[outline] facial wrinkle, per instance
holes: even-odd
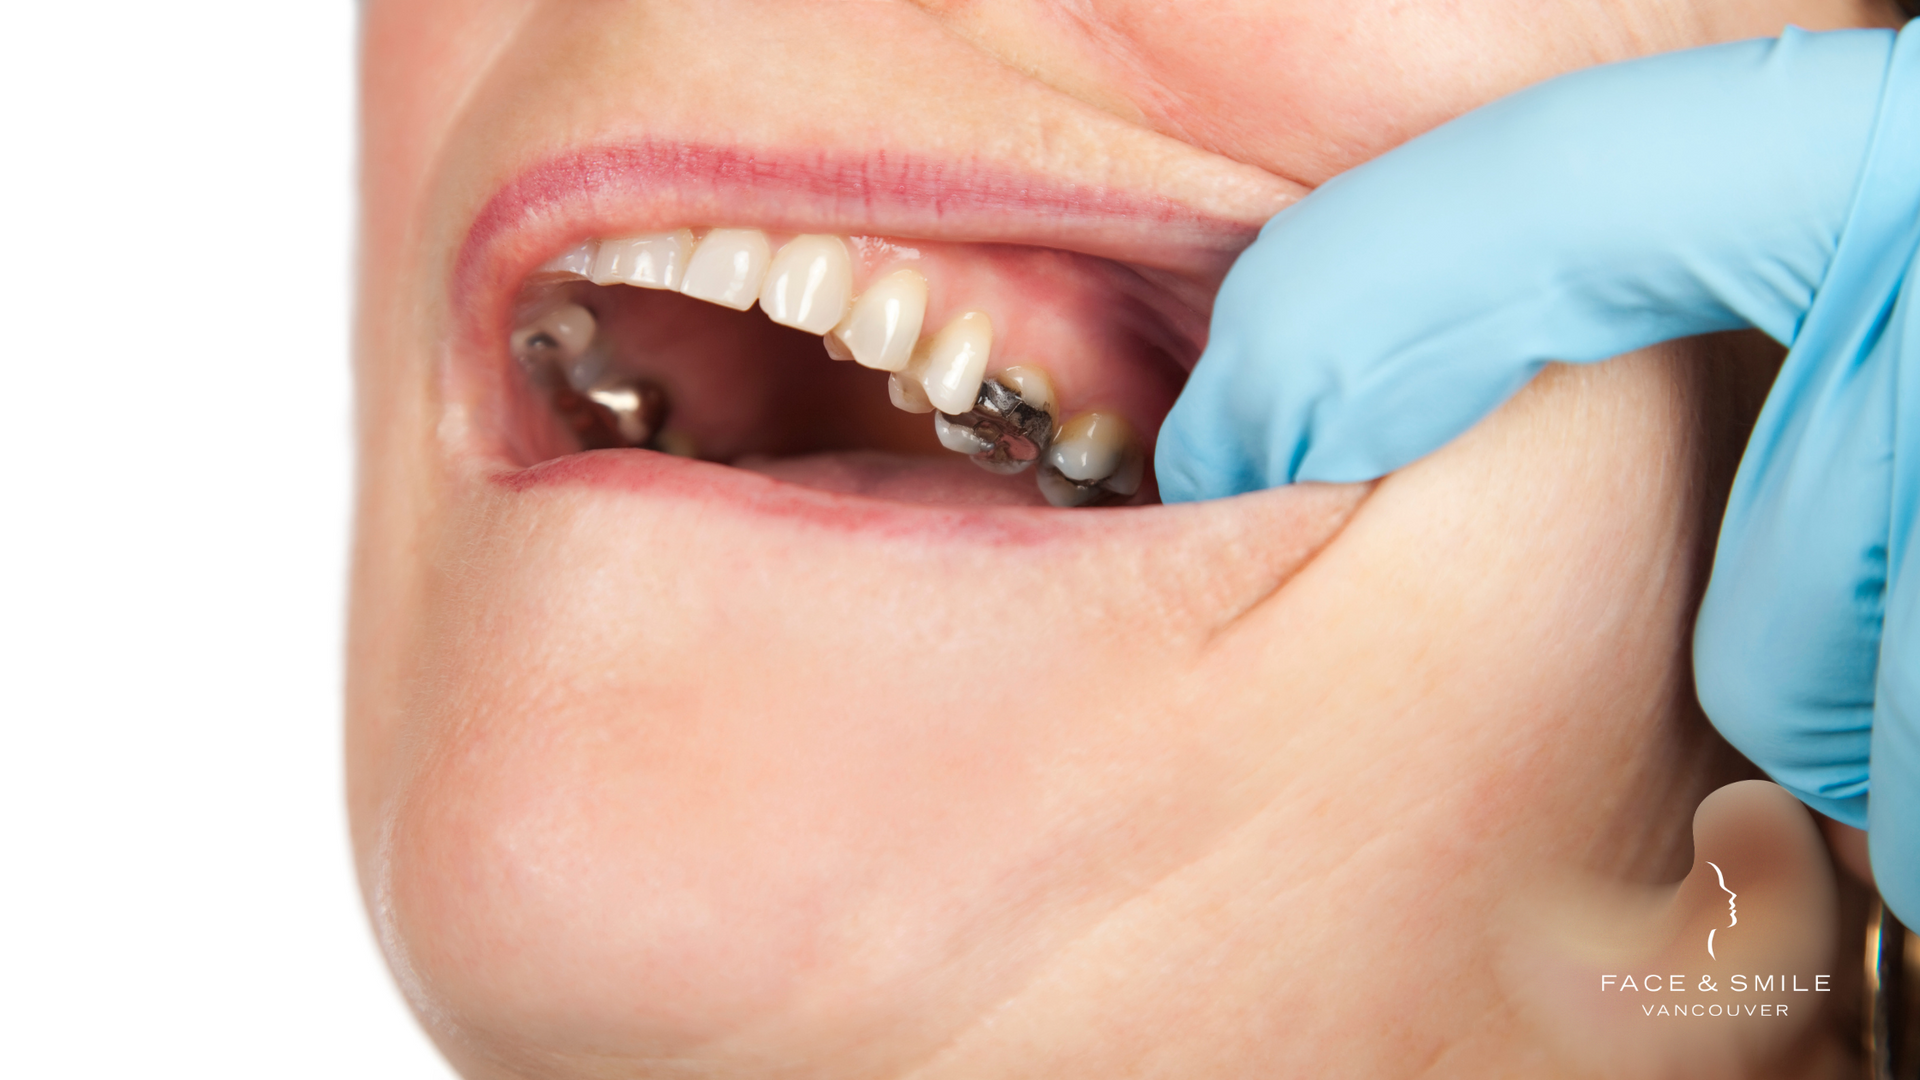
[[[1253,167],[1303,188],[1313,186],[1276,164],[1233,152],[1228,139],[1206,122],[1210,109],[1167,80],[1141,44],[1142,36],[1135,28],[1099,11],[1095,0],[1066,0],[1040,6],[1017,0],[908,0],[938,20],[947,32],[1016,73],[1132,125],[1175,140],[1193,148]],[[1030,48],[1028,42],[1047,43]]]

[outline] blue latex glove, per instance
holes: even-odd
[[[1380,476],[1443,446],[1509,397],[1549,361],[1592,362],[1675,337],[1753,326],[1791,347],[1736,476],[1695,638],[1696,682],[1705,711],[1729,740],[1813,808],[1869,832],[1875,875],[1890,905],[1908,924],[1920,924],[1920,566],[1908,573],[1920,487],[1920,291],[1912,267],[1920,240],[1920,22],[1906,32],[1801,33],[1650,58],[1576,73],[1490,104],[1332,181],[1272,220],[1231,271],[1216,304],[1210,343],[1160,434],[1156,466],[1166,501],[1219,497],[1299,480],[1358,481]]]

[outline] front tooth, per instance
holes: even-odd
[[[852,286],[852,270],[845,244],[836,236],[802,235],[787,243],[773,259],[759,297],[761,309],[775,322],[816,334],[825,334],[837,324],[845,313]]]
[[[873,284],[858,298],[849,314],[828,336],[829,342],[838,337],[859,364],[874,369],[896,372],[906,369],[922,327],[927,300],[927,282],[920,273],[909,267],[892,272]]]
[[[602,241],[593,260],[590,278],[597,285],[619,284],[658,289],[675,289],[679,287],[694,247],[694,239],[690,230],[683,229],[673,232]]]
[[[510,337],[510,350],[515,357],[527,362],[550,357],[565,365],[580,358],[592,342],[596,329],[596,321],[592,313],[580,305],[568,303],[554,307],[530,323],[515,330]]]
[[[1109,495],[1129,496],[1137,492],[1143,476],[1144,456],[1137,447],[1130,426],[1116,414],[1090,412],[1067,421],[1049,447],[1038,478],[1041,491],[1054,506],[1081,506]]]
[[[936,436],[944,447],[955,452],[971,455],[989,452],[993,444],[964,425],[951,422],[944,413],[934,412],[934,427]]]
[[[930,404],[939,411],[957,414],[970,410],[978,394],[991,350],[993,333],[990,319],[984,312],[972,311],[955,318],[939,331],[925,348],[924,357],[916,357],[912,365],[921,369],[921,381]]]
[[[689,296],[743,311],[751,307],[756,300],[770,260],[770,248],[765,234],[757,230],[735,229],[713,229],[700,241],[688,263],[680,291]]]
[[[539,274],[560,274],[583,278],[589,277],[596,258],[597,242],[589,240],[582,243],[541,265],[534,273]]]

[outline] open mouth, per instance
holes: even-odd
[[[521,251],[533,268],[499,280],[504,302],[488,304],[471,350],[503,377],[485,380],[498,453],[521,470],[576,454],[657,455],[727,466],[813,489],[919,504],[1074,508],[1157,503],[1150,467],[1154,437],[1203,346],[1212,284],[1101,253],[1024,243],[786,229],[652,214],[643,230],[581,222]]]

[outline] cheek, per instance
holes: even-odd
[[[482,539],[463,548],[459,576],[429,598],[435,624],[410,680],[413,759],[392,802],[378,871],[386,943],[423,1014],[496,1045],[602,1045],[651,1056],[691,1053],[723,1033],[756,1027],[799,1058],[820,1053],[814,1042],[936,1030],[1011,994],[1054,942],[1071,939],[1145,883],[1192,861],[1259,796],[1245,781],[1271,714],[1194,708],[1244,669],[1205,669],[1188,612],[1145,591],[1162,582],[1176,599],[1204,591],[1179,575],[1205,561],[1175,551],[1167,567],[1121,574],[1098,552],[1033,571],[1004,551],[973,567],[932,541],[847,538],[770,551],[763,539],[685,510],[677,528],[562,491],[523,514],[491,504],[470,523]],[[998,583],[963,609],[942,580],[956,573]],[[1064,607],[1046,589],[1074,592],[1078,617],[1053,624],[1025,616]]]
[[[1493,0],[1474,4],[1337,3],[1330,0],[1238,0],[1208,5],[1205,16],[1145,0],[1102,4],[1094,34],[1127,55],[1126,68],[1109,69],[1162,130],[1311,186],[1488,100],[1560,72],[1626,53],[1610,32],[1575,13],[1557,13],[1544,25],[1536,4]]]

